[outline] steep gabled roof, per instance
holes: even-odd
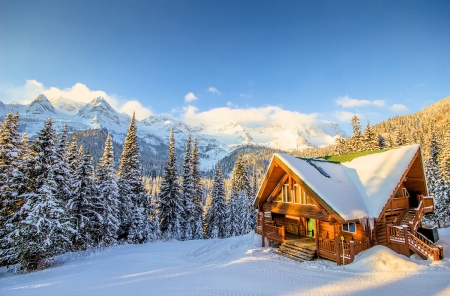
[[[278,159],[305,183],[316,195],[342,218],[346,220],[358,219],[364,217],[378,217],[416,155],[420,150],[420,145],[411,145],[389,150],[384,152],[360,157],[345,163],[334,163],[320,160],[302,159],[285,154],[275,154],[274,158]]]

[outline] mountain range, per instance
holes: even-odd
[[[167,145],[171,128],[174,127],[176,142],[179,149],[184,149],[186,139],[189,134],[198,137],[202,169],[209,169],[217,162],[237,148],[245,146],[255,146],[287,151],[301,150],[308,147],[319,147],[333,143],[336,137],[347,137],[346,133],[335,123],[327,121],[318,121],[313,125],[304,125],[294,122],[288,125],[281,125],[271,124],[259,127],[247,127],[237,122],[231,120],[227,123],[222,125],[203,125],[193,126],[161,114],[156,114],[141,120],[136,120],[139,138],[152,147]],[[18,112],[20,116],[20,132],[26,131],[31,139],[43,126],[44,121],[51,116],[56,130],[60,130],[66,124],[69,132],[73,132],[94,129],[105,129],[113,135],[115,142],[122,143],[126,135],[131,117],[116,110],[102,97],[93,98],[89,103],[83,103],[61,97],[48,99],[45,95],[41,94],[28,105],[24,105],[15,103],[9,104],[0,103],[0,120],[10,111]],[[161,150],[153,149],[153,153],[160,153]]]

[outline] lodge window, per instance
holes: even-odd
[[[356,233],[356,223],[352,222],[353,223],[348,223],[342,224],[342,230],[346,232]]]
[[[273,201],[276,202],[292,203],[296,204],[311,205],[315,205],[315,204],[312,199],[299,184],[294,184],[293,186],[293,190],[289,190],[289,184],[284,184],[279,192],[276,196]]]

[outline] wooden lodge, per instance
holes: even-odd
[[[274,154],[263,183],[254,202],[254,206],[258,209],[257,230],[262,236],[262,246],[268,241],[281,243],[279,253],[293,259],[306,260],[319,257],[335,261],[339,264],[352,262],[357,254],[375,245],[384,245],[396,252],[409,257],[413,252],[424,259],[438,260],[443,257],[442,247],[435,245],[434,241],[421,234],[421,221],[423,216],[434,211],[434,199],[428,195],[420,147],[418,144],[359,157],[345,163],[338,163],[317,159],[303,159],[284,154]]]

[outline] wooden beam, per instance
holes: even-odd
[[[285,183],[289,176],[288,174],[285,174],[277,185],[269,196],[268,200],[266,201],[270,203],[276,195],[280,189],[281,185],[282,187],[284,183]]]

